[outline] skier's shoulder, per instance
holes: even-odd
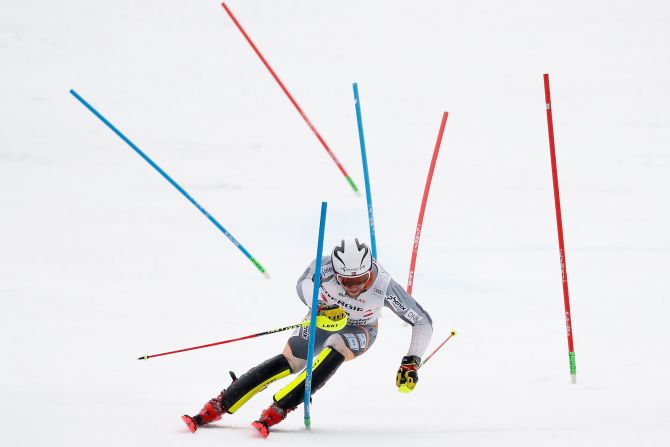
[[[389,284],[391,282],[392,278],[389,272],[385,270],[383,266],[376,260],[372,260],[372,266],[373,274],[375,275],[375,279],[373,285],[374,288],[378,289],[378,293],[385,294]]]
[[[322,278],[326,279],[326,280],[331,278],[335,275],[334,270],[331,258],[330,256],[324,256],[322,257],[321,268],[321,274]]]
[[[332,263],[330,256],[323,256],[321,259],[321,280],[324,281],[329,279],[334,276],[334,271]],[[312,272],[312,278],[316,271],[316,258],[309,264],[308,271]]]
[[[332,270],[332,261],[330,257],[331,256],[322,256],[321,261],[321,269],[322,271],[330,269],[331,272]],[[316,267],[317,260],[313,258],[308,267],[310,269],[315,271]]]
[[[321,260],[321,281],[324,282],[329,280],[334,277],[334,273],[332,263],[329,256],[323,256]],[[313,259],[303,274],[299,277],[298,282],[299,284],[306,280],[313,282],[316,274],[316,259]]]

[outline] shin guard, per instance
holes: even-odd
[[[282,353],[269,359],[250,370],[241,376],[223,393],[222,406],[225,411],[232,414],[236,411],[257,393],[265,389],[270,383],[287,376],[291,374],[291,370],[288,362]]]
[[[315,360],[313,366],[311,390],[312,394],[322,387],[335,372],[344,361],[344,356],[330,347],[326,347]],[[306,371],[303,371],[295,380],[275,394],[274,400],[281,409],[290,411],[304,401]]]

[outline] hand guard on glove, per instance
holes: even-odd
[[[336,304],[328,304],[323,301],[318,301],[316,324],[317,328],[323,329],[329,331],[338,331],[347,325],[348,315],[343,308]]]
[[[418,381],[418,373],[417,371],[421,363],[421,359],[417,356],[412,355],[403,357],[401,364],[397,372],[396,379],[396,385],[400,392],[408,393],[413,391]]]

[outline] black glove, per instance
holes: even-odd
[[[396,385],[399,391],[407,393],[413,391],[418,380],[418,374],[417,370],[421,363],[421,359],[417,356],[412,355],[403,357],[401,364],[397,372],[396,379]]]

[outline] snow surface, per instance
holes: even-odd
[[[304,430],[301,409],[279,426],[268,441],[276,445],[414,445],[427,443],[454,446],[670,446],[670,359],[668,352],[669,191],[670,8],[661,1],[457,2],[231,0],[229,5],[361,188],[363,180],[351,83],[359,82],[368,150],[380,260],[399,282],[405,283],[420,200],[442,112],[450,113],[428,204],[413,292],[434,318],[434,347],[454,328],[460,332],[422,369],[416,392],[405,396],[394,389],[395,370],[409,343],[409,328],[385,312],[374,349],[342,369],[314,398],[311,433]],[[368,234],[365,198],[356,196],[216,1],[3,1],[0,19],[0,363],[0,442],[3,446],[258,445],[260,441],[249,425],[270,402],[276,383],[235,414],[191,436],[178,417],[193,412],[228,383],[228,369],[241,373],[282,349],[287,334],[281,334],[138,363],[138,356],[246,335],[295,323],[304,312],[293,283],[315,255],[320,201],[329,201],[326,248],[344,236]],[[550,72],[579,383],[570,385],[542,80]],[[269,270],[267,281],[209,221],[67,92],[74,87],[180,183]]]

